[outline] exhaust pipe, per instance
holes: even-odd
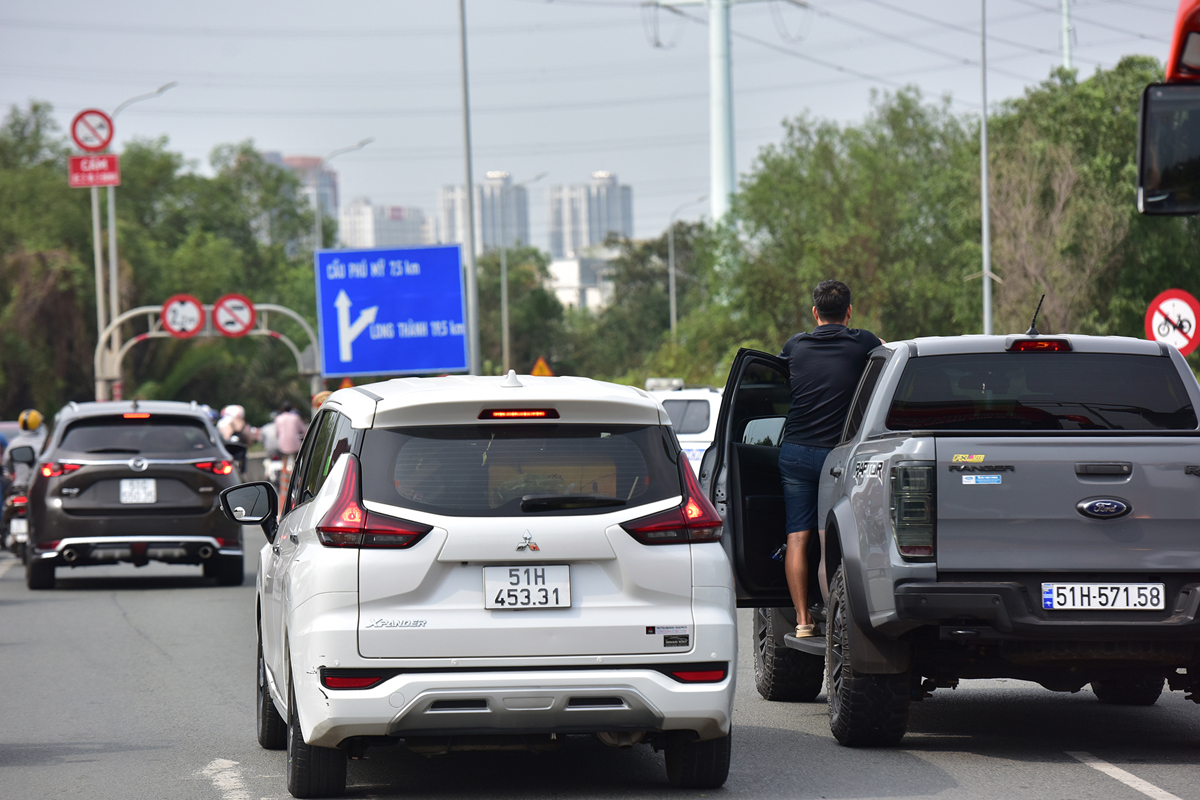
[[[76,562],[79,557],[79,553],[73,548],[66,548],[62,551],[61,556],[66,563],[70,564]]]
[[[204,544],[198,550],[198,554],[201,559],[206,560],[210,559],[214,554],[214,549],[210,545]]]

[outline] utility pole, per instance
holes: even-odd
[[[983,334],[989,335],[993,334],[992,317],[992,280],[990,248],[989,168],[987,118],[988,114],[987,93],[986,5],[986,0],[981,0],[981,74],[982,78],[981,149],[981,187],[982,253],[983,313]]]
[[[317,166],[314,176],[314,212],[315,216],[314,229],[314,254],[318,250],[323,248],[323,238],[322,215],[320,200],[320,191],[321,177],[329,161],[338,156],[361,149],[374,141],[374,137],[368,137],[354,145],[338,149],[328,154]]]
[[[461,73],[463,113],[465,185],[466,277],[468,353],[469,351],[469,375],[481,375],[481,363],[475,240],[473,180],[467,46],[465,8],[465,0],[459,0]]]
[[[670,332],[673,340],[676,333],[677,322],[676,281],[676,273],[674,239],[674,224],[676,215],[685,208],[694,204],[702,202],[708,197],[703,195],[695,199],[683,204],[674,210],[669,217],[668,230],[668,274],[669,294]]]
[[[1072,62],[1072,40],[1073,28],[1071,23],[1070,6],[1070,0],[1060,0],[1061,18],[1061,31],[1063,58],[1063,67],[1068,70],[1073,69]]]

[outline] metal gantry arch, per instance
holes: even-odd
[[[109,385],[119,385],[121,378],[121,365],[125,356],[135,345],[154,338],[179,338],[164,328],[161,321],[162,306],[141,306],[119,314],[102,332],[94,353],[94,366],[96,397],[98,401],[109,399]],[[311,393],[319,393],[321,386],[319,342],[311,326],[300,314],[284,306],[266,303],[253,305],[256,313],[255,325],[244,335],[249,336],[263,336],[278,340],[287,346],[294,356],[299,374],[309,377]],[[269,317],[271,313],[283,314],[298,323],[311,342],[312,352],[311,364],[306,361],[304,354],[291,338],[269,327]],[[147,332],[137,334],[122,344],[114,353],[112,342],[115,333],[119,331],[121,325],[139,317],[145,317],[147,321]],[[206,324],[190,338],[226,336],[212,326],[213,304],[202,304]]]

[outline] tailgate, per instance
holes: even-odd
[[[1150,436],[1077,438],[1040,436],[991,438],[951,437],[936,439],[937,477],[937,563],[939,571],[1200,571],[1200,439]],[[1095,500],[1118,502],[1091,506],[1090,512],[1108,512],[1111,516],[1089,516],[1080,508]],[[1121,502],[1130,510],[1120,517]]]

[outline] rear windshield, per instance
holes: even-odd
[[[891,430],[1192,430],[1198,426],[1191,400],[1170,358],[1134,355],[1079,353],[1005,353],[918,357],[907,363],[886,421]]]
[[[556,514],[603,513],[678,496],[681,490],[677,456],[664,426],[588,425],[555,424],[530,426],[477,425],[380,429],[367,432],[361,451],[364,499],[452,516],[513,516],[548,513]]]
[[[694,400],[672,399],[663,401],[663,405],[677,434],[696,434],[703,433],[709,428],[710,414],[710,403],[706,400]]]
[[[188,456],[216,450],[216,446],[203,422],[193,418],[162,415],[156,415],[143,419],[127,419],[121,416],[88,418],[71,423],[65,432],[58,449],[81,454],[105,455],[146,454]]]

